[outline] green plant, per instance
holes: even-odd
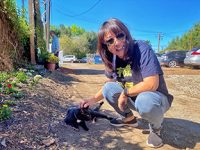
[[[18,80],[19,81],[23,83],[26,82],[26,81],[28,77],[24,72],[20,71],[16,73],[16,77]]]
[[[11,110],[8,105],[4,104],[1,106],[0,107],[0,121],[2,121],[10,118],[11,116],[12,111]]]
[[[53,54],[50,54],[48,57],[47,62],[52,63],[58,63],[59,62],[59,58]]]
[[[14,84],[8,83],[4,85],[4,93],[7,94],[13,93],[17,91],[15,89],[13,85]]]
[[[0,73],[0,83],[2,83],[6,81],[6,80],[10,78],[10,75],[8,73],[4,72]]]
[[[20,98],[24,97],[24,93],[20,91],[15,91],[17,92],[12,93],[12,96],[16,98],[16,99],[20,99]]]
[[[3,103],[3,105],[14,106],[16,105],[16,102],[12,100],[5,100]]]
[[[38,50],[38,58],[40,62],[46,62],[50,54],[48,51],[46,51]]]
[[[0,82],[0,93],[4,92],[3,91],[3,86]]]

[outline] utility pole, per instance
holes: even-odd
[[[46,20],[47,18],[46,23],[46,45],[48,51],[49,49],[49,42],[50,36],[49,38],[50,26],[50,0],[47,0],[47,7]]]
[[[158,32],[158,54],[160,51],[160,40],[162,40],[163,34],[160,32]]]
[[[30,52],[31,60],[31,64],[36,64],[35,55],[35,30],[34,15],[34,6],[33,1],[35,0],[29,0],[28,3],[29,7],[28,5],[29,10],[29,14],[30,30]]]
[[[161,36],[159,31],[158,36],[158,54],[160,50],[160,40]]]
[[[50,0],[43,0],[44,10],[44,11],[42,14],[44,29],[45,35],[44,33],[44,38],[46,41],[46,47],[48,51],[49,47],[49,38],[50,24]]]

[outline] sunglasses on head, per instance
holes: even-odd
[[[116,35],[116,39],[122,41],[124,40],[126,36],[125,35],[124,33],[120,33]],[[109,46],[113,44],[114,44],[114,38],[111,38],[106,41],[105,42],[106,45]]]

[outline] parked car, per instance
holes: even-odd
[[[75,55],[67,55],[63,56],[63,62],[75,62],[77,59]]]
[[[186,54],[186,58],[184,60],[184,64],[190,66],[192,66],[194,68],[199,68],[200,66],[200,47],[196,48],[193,48],[190,52],[189,50]]]
[[[80,63],[87,63],[87,57],[83,57],[83,58],[76,60]]]
[[[161,66],[166,66],[172,68],[172,67],[183,66],[184,64],[184,60],[186,56],[186,53],[189,51],[181,50],[175,50],[173,51],[169,51],[163,54],[161,58],[161,63],[160,61]]]
[[[161,54],[159,53],[155,53],[160,64],[161,60]]]
[[[101,55],[95,55],[94,58],[94,63],[97,64],[102,64],[103,62],[100,56]]]

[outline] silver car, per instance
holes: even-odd
[[[194,48],[190,51],[186,53],[186,58],[184,60],[184,64],[189,65],[187,66],[192,66],[194,68],[199,68],[200,66],[200,47],[196,48]]]
[[[160,64],[161,60],[161,54],[157,53],[155,53]]]

